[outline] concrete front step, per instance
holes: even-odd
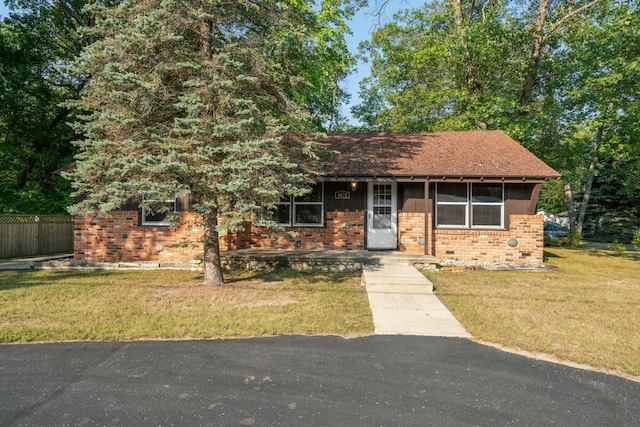
[[[435,257],[427,255],[409,254],[399,252],[385,253],[380,253],[372,252],[369,258],[368,265],[395,265],[412,266],[418,269],[435,269],[440,260]]]
[[[364,267],[361,281],[362,285],[374,290],[387,289],[388,286],[392,286],[394,292],[418,293],[425,292],[433,293],[433,284],[422,275],[414,266],[394,264],[387,264],[380,266],[375,266],[369,265]]]

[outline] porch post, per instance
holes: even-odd
[[[425,193],[424,216],[424,242],[425,250],[424,248],[425,255],[431,255],[430,246],[430,241],[431,237],[428,232],[429,228],[429,218],[428,214],[429,202],[429,182],[427,179],[425,182],[425,188],[424,195]]]

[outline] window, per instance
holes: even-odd
[[[284,225],[303,226],[323,226],[323,198],[324,192],[322,183],[312,187],[310,192],[303,196],[297,197],[292,196],[284,198],[279,204],[275,213],[275,217],[277,222]]]
[[[436,226],[440,227],[463,228],[502,228],[504,215],[504,191],[503,184],[468,183],[438,183],[436,193]]]
[[[437,183],[437,201],[436,218],[437,226],[461,227],[463,228],[468,226],[467,220],[468,194],[468,188],[467,184]]]
[[[172,195],[168,198],[164,200],[160,199],[158,195],[147,195],[143,197],[143,205],[147,205],[149,207],[142,206],[142,225],[163,226],[170,226],[171,224],[168,218],[169,212],[175,212],[176,208],[176,200],[175,195]]]
[[[503,184],[470,184],[472,193],[471,208],[472,227],[492,227],[501,228],[503,225],[503,209],[504,205],[503,198]]]

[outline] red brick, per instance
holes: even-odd
[[[482,260],[487,262],[508,263],[520,263],[543,264],[543,217],[538,215],[512,215],[509,220],[512,225],[511,230],[447,230],[439,229],[435,230],[435,256],[442,259],[450,259],[464,261]],[[518,239],[517,247],[511,247],[506,243],[512,238]],[[481,258],[477,256],[481,254],[487,254]]]

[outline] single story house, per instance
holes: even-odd
[[[295,231],[294,235],[258,228],[248,223],[244,232],[222,233],[221,250],[256,248],[358,250],[392,250],[431,255],[441,259],[515,263],[543,263],[543,217],[534,213],[542,182],[560,175],[502,131],[469,131],[463,132],[380,133],[338,133],[328,135],[327,148],[340,152],[325,165],[325,177],[304,197],[285,200],[279,205],[276,215],[287,231]],[[202,231],[189,207],[189,198],[168,201],[182,217],[181,225],[174,226],[141,210],[121,210],[113,212],[111,218],[77,217],[75,224],[75,255],[76,259],[187,261],[203,252],[199,241]]]

